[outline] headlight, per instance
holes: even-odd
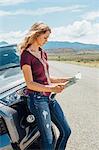
[[[21,96],[25,95],[24,94],[24,89],[20,89],[22,90],[19,90],[3,98],[2,101],[8,105],[9,105],[16,102],[17,101],[21,101]]]

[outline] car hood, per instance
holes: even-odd
[[[11,68],[9,69],[4,72],[0,74],[0,94],[4,93],[24,83],[25,83],[24,78],[22,72],[19,68],[13,69],[15,68]]]

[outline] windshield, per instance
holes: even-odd
[[[9,45],[7,46],[1,46],[0,49],[0,70],[9,69],[7,68],[15,67],[19,66],[19,55],[17,49],[17,45]]]

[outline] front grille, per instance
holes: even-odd
[[[7,131],[6,125],[4,120],[0,115],[0,135],[2,135],[8,132]]]

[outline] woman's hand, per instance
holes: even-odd
[[[70,77],[66,78],[51,78],[50,77],[51,83],[64,83],[70,80],[72,78]]]
[[[64,83],[68,81],[68,79],[57,79],[57,81],[55,82],[60,83]]]
[[[50,85],[51,92],[58,93],[62,92],[64,88],[64,84],[60,83],[61,84],[54,84]]]

